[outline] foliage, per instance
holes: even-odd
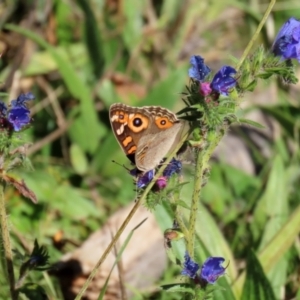
[[[50,299],[62,299],[57,282],[46,279],[42,272],[74,246],[67,241],[73,240],[77,245],[102,224],[111,212],[133,200],[135,196],[133,177],[111,160],[123,164],[128,162],[115,141],[109,125],[108,110],[111,103],[122,102],[135,106],[160,105],[178,112],[178,116],[190,122],[195,129],[189,141],[189,150],[182,154],[183,168],[181,175],[171,174],[165,189],[148,192],[146,204],[156,216],[165,238],[166,250],[172,261],[157,285],[166,289],[154,295],[155,299],[180,299],[178,294],[203,299],[208,295],[216,299],[293,299],[300,295],[297,277],[299,258],[298,236],[300,225],[299,192],[297,188],[299,179],[299,109],[297,77],[297,63],[270,54],[274,40],[265,27],[251,52],[236,71],[229,75],[239,84],[231,86],[220,98],[219,81],[225,73],[221,66],[237,66],[242,53],[262,17],[263,9],[245,1],[231,1],[234,10],[228,9],[228,2],[180,1],[81,1],[76,2],[51,0],[47,9],[39,2],[26,1],[6,2],[1,6],[0,80],[2,84],[2,100],[11,100],[30,91],[36,98],[29,104],[32,115],[30,125],[20,132],[0,134],[0,148],[6,164],[1,164],[2,191],[8,218],[8,227],[14,255],[13,260],[15,274],[20,274],[20,291],[30,299],[37,299],[46,293]],[[198,282],[184,281],[180,275],[186,251],[182,238],[186,240],[189,255],[201,267],[208,257],[223,257],[229,264],[223,277],[203,294],[203,289],[194,289]],[[254,170],[246,170],[225,156],[219,155],[218,160],[207,162],[220,138],[236,132],[246,146]],[[284,2],[278,2],[278,6],[268,18],[275,21],[277,32],[288,17],[300,18],[300,8],[294,7],[279,11]],[[189,58],[200,54],[209,68],[204,77],[188,80]],[[197,222],[190,228],[192,200],[195,181],[201,187],[201,201],[197,203]],[[5,264],[2,259],[0,282],[0,299],[9,299],[9,289],[5,276]],[[261,112],[267,121],[262,126],[245,113]],[[276,90],[266,101],[254,101],[271,86]],[[192,166],[206,159],[200,171],[200,181],[196,181],[197,170]],[[203,83],[215,81],[213,93]],[[38,252],[41,265],[31,262]],[[195,231],[195,242],[185,233]],[[270,124],[278,130],[272,135]],[[236,58],[228,59],[228,53],[233,53]],[[39,199],[36,205],[24,197],[34,200]],[[144,186],[138,192],[141,196],[145,190]]]

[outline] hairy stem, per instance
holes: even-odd
[[[214,151],[217,146],[227,130],[223,129],[218,132],[213,133],[213,136],[211,137],[207,148],[203,150],[198,150],[196,161],[194,181],[194,185],[192,197],[191,207],[189,219],[189,237],[187,243],[187,249],[189,254],[193,259],[194,255],[194,250],[196,227],[196,221],[198,212],[200,197],[203,181],[203,176],[205,171],[208,167],[208,162]]]
[[[1,243],[3,250],[2,248],[1,255],[3,252],[4,258],[3,256],[4,268],[5,266],[7,280],[10,288],[11,299],[16,300],[17,300],[17,293],[15,289],[15,279],[14,274],[12,254],[10,238],[8,227],[6,210],[4,192],[4,187],[2,183],[0,186],[0,219],[1,235],[2,243]]]
[[[191,209],[189,219],[189,232],[187,244],[187,249],[191,257],[195,256],[194,255],[195,233],[196,221],[197,217],[200,198],[201,190],[203,182],[203,173],[207,167],[208,162],[215,149],[226,132],[228,128],[228,124],[225,122],[222,129],[218,132],[219,133],[215,132],[215,136],[209,142],[208,148],[202,151],[198,151],[196,161],[194,181],[194,187],[192,196]],[[273,7],[277,0],[271,0],[271,1],[259,25],[252,38],[248,44],[236,68],[237,71],[241,66],[248,55],[261,30],[267,19]],[[238,109],[238,105],[236,105],[235,110]]]
[[[196,219],[198,211],[199,204],[200,198],[200,194],[202,185],[204,160],[204,152],[201,152],[199,149],[197,150],[195,172],[194,181],[194,185],[192,197],[190,213],[189,222],[189,233],[187,243],[187,249],[189,254],[193,259],[194,255],[194,251],[195,231]]]

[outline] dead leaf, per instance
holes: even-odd
[[[21,182],[18,181],[14,178],[10,176],[3,174],[1,176],[4,181],[9,184],[11,184],[25,197],[29,199],[34,203],[36,204],[37,203],[37,199],[36,196],[33,191],[30,190],[25,183],[24,179],[23,181],[22,179]]]

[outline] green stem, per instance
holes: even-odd
[[[187,243],[187,249],[189,254],[193,259],[194,255],[195,231],[196,220],[197,216],[200,197],[200,195],[202,184],[203,169],[204,163],[203,159],[204,157],[204,152],[201,152],[201,150],[198,150],[195,169],[194,185],[192,197],[191,207],[189,221],[189,233]]]
[[[15,289],[15,281],[13,265],[13,260],[11,246],[10,237],[8,228],[7,217],[5,202],[4,192],[4,188],[3,184],[0,184],[0,221],[1,233],[2,245],[4,257],[3,262],[4,260],[4,266],[6,270],[7,279],[10,289],[11,299],[16,300],[17,300],[18,296],[17,294],[18,294]]]
[[[205,150],[199,150],[197,154],[195,170],[194,185],[192,197],[191,207],[189,221],[189,237],[187,243],[187,249],[189,254],[193,259],[194,255],[194,250],[196,227],[196,221],[199,207],[200,197],[203,181],[203,174],[206,168],[208,168],[208,162],[214,151],[217,146],[224,135],[226,129],[219,131],[219,133],[215,133],[214,137],[210,139],[208,146]]]
[[[254,43],[258,37],[258,36],[268,17],[272,10],[272,9],[276,2],[276,0],[271,0],[269,5],[263,17],[254,34],[243,53],[243,54],[237,66],[236,65],[236,70],[238,71],[246,58],[248,55]]]
[[[204,170],[207,168],[207,164],[215,149],[224,135],[228,128],[226,123],[223,128],[216,135],[213,139],[210,139],[209,145],[207,149],[199,151],[197,154],[195,172],[194,187],[192,197],[191,208],[189,220],[189,233],[187,243],[187,248],[189,255],[193,258],[194,254],[195,234],[196,221],[199,205]],[[263,26],[265,23],[272,9],[276,2],[276,0],[271,0],[271,1],[259,25],[252,38],[248,44],[235,70],[239,70],[239,69],[248,55]],[[237,104],[235,110],[239,107]]]
[[[87,288],[97,273],[100,267],[107,257],[117,242],[123,232],[132,218],[135,213],[140,206],[145,200],[148,194],[158,178],[160,177],[163,171],[171,160],[176,154],[181,147],[184,142],[187,138],[190,132],[190,131],[184,134],[181,141],[176,148],[166,160],[153,179],[146,188],[140,198],[136,200],[135,204],[124,221],[120,227],[112,240],[106,249],[97,263],[86,281],[82,287],[80,291],[74,300],[80,300],[83,296]]]

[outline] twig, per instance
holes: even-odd
[[[41,140],[40,140],[28,149],[27,154],[28,155],[30,155],[36,152],[46,145],[47,144],[52,142],[57,139],[64,133],[68,130],[72,123],[72,121],[70,121],[65,124],[65,127],[56,129],[56,130],[52,132],[47,136]]]

